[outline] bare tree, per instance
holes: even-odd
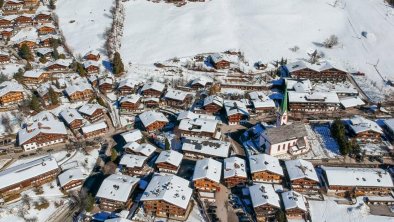
[[[338,44],[338,37],[336,35],[332,35],[324,41],[323,44],[326,48],[331,48]]]

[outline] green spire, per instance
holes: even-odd
[[[280,113],[282,114],[288,111],[288,95],[287,88],[287,84],[285,81],[285,88],[282,102],[280,108]]]

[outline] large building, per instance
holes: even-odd
[[[208,113],[218,113],[223,107],[224,102],[223,98],[220,97],[215,95],[210,95],[212,96],[209,96],[204,99],[203,106],[204,110]]]
[[[374,143],[379,142],[381,141],[381,137],[383,133],[383,131],[377,123],[371,120],[365,118],[361,116],[355,116],[348,121],[348,127],[352,137],[356,139],[359,142],[367,143],[370,142]]]
[[[303,92],[289,91],[288,93],[289,107],[290,111],[297,113],[310,113],[314,114],[319,113],[335,112],[339,108],[340,102],[338,95],[334,92],[308,92],[310,93]]]
[[[228,157],[230,152],[231,145],[229,142],[216,140],[210,140],[191,138],[184,138],[183,140],[182,151],[183,152],[185,156],[195,159],[211,158],[218,159],[223,159]]]
[[[199,118],[195,119],[185,119],[181,120],[178,129],[180,132],[182,137],[197,137],[207,139],[220,139],[221,137],[221,133],[218,129],[219,124],[217,120],[207,119],[202,119]]]
[[[260,154],[256,155],[250,155],[249,158],[249,166],[252,179],[254,182],[273,183],[278,183],[278,184],[282,183],[283,178],[284,176],[283,169],[280,164],[279,160],[277,158],[270,155],[264,154]]]
[[[392,179],[388,171],[382,169],[376,168],[354,168],[334,167],[330,167],[322,166],[326,187],[328,194],[332,194],[344,197],[345,196],[353,196],[351,195],[360,196],[369,195],[376,196],[389,195],[392,191],[394,187]]]
[[[60,170],[56,161],[54,157],[50,156],[46,156],[41,158],[12,167],[7,169],[0,172],[0,197],[4,198],[8,196],[13,195],[19,194],[26,189],[33,187],[39,186],[43,184],[47,183],[55,179]]]
[[[290,63],[286,65],[281,67],[281,71],[283,76],[290,76],[293,78],[304,78],[309,79],[313,81],[330,81],[332,82],[345,81],[347,77],[347,71],[344,69],[327,61],[316,64],[312,64],[300,60],[293,63]]]
[[[120,175],[112,174],[103,181],[97,193],[96,197],[98,200],[99,205],[101,210],[112,212],[118,210],[128,210],[131,206],[133,204],[133,200],[130,198],[137,185],[139,182],[139,178],[124,175]]]
[[[186,220],[192,208],[191,198],[193,190],[189,186],[189,181],[177,176],[173,175],[167,175],[165,176],[155,175],[149,183],[143,194],[141,198],[145,212],[152,214],[158,217],[164,217],[172,219],[181,220]]]

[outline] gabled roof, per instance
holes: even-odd
[[[174,150],[165,150],[161,152],[159,156],[156,160],[155,164],[162,163],[167,163],[178,167],[181,163],[183,158],[183,154],[180,153]]]
[[[105,109],[105,108],[98,104],[85,104],[79,108],[78,111],[83,114],[86,115],[90,116],[91,115],[98,109]]]
[[[70,96],[71,95],[75,93],[76,92],[82,92],[86,90],[92,90],[92,88],[90,84],[82,82],[76,84],[74,84],[70,86],[68,86],[65,90],[66,94]]]
[[[220,183],[222,168],[222,163],[213,159],[209,158],[204,158],[206,159],[199,160],[197,161],[194,169],[193,180],[193,181],[201,179],[207,179],[217,183]]]
[[[164,90],[165,86],[164,84],[157,82],[152,82],[144,84],[141,90],[142,93],[143,91],[151,89],[157,91],[162,92]]]
[[[368,131],[373,131],[380,134],[383,134],[383,132],[379,125],[375,122],[371,120],[365,118],[361,116],[355,116],[349,120],[349,126],[352,131],[356,134]]]
[[[175,100],[182,101],[189,95],[192,95],[189,93],[184,91],[172,89],[168,89],[164,97],[166,99],[171,99]]]
[[[118,87],[119,88],[126,86],[132,88],[133,88],[140,83],[131,79],[125,79],[121,81],[120,80]]]
[[[182,147],[182,151],[185,152],[189,152],[198,153],[211,156],[214,157],[224,158],[228,157],[231,144],[228,142],[216,140],[208,140],[204,139],[190,138],[186,137],[184,140]]]
[[[238,157],[231,157],[224,159],[223,176],[225,179],[237,176],[238,177],[242,177],[247,178],[246,168],[246,164],[245,160]]]
[[[91,66],[99,67],[100,63],[99,65],[99,62],[90,60],[86,61],[83,63],[84,68],[87,68]]]
[[[247,109],[245,104],[243,102],[234,100],[226,100],[224,101],[224,105],[226,112],[227,116],[231,116],[236,114],[240,114],[244,115],[249,116],[249,113]]]
[[[72,60],[70,59],[59,59],[55,61],[49,65],[48,66],[48,67],[54,65],[58,65],[67,67],[71,65],[72,64]]]
[[[202,119],[196,118],[198,119],[182,119],[178,127],[179,130],[194,132],[202,132],[213,133],[216,131],[218,124],[218,120]]]
[[[108,199],[117,201],[126,202],[134,188],[139,181],[140,179],[133,177],[125,175],[122,175],[112,174],[104,180],[99,189],[97,193],[96,197]]]
[[[120,105],[121,104],[125,102],[133,103],[134,104],[136,103],[142,98],[141,95],[137,94],[129,94],[129,95],[122,97],[119,101]]]
[[[187,110],[183,111],[181,111],[178,115],[177,119],[178,121],[186,119],[201,119],[212,120],[216,120],[216,116],[212,115],[205,114],[201,114],[195,113],[191,111]]]
[[[100,123],[89,124],[91,125],[86,125],[81,128],[83,134],[85,134],[93,132],[98,130],[105,129],[107,128],[107,124],[104,122],[98,122]]]
[[[213,104],[217,105],[221,107],[223,107],[224,99],[220,97],[215,95],[210,95],[212,96],[209,96],[204,99],[204,103],[203,106],[207,106],[209,104]]]
[[[135,129],[127,132],[122,133],[121,135],[125,141],[127,143],[131,142],[135,142],[142,139],[143,137],[143,136],[140,130],[139,129]]]
[[[145,163],[148,157],[139,155],[128,154],[124,154],[121,159],[119,164],[122,165],[123,165],[129,168],[142,168]]]
[[[59,121],[54,119],[49,119],[51,120],[43,121],[37,121],[27,125],[26,127],[18,131],[18,140],[20,145],[22,145],[31,139],[40,134],[54,134],[67,135],[67,131],[63,123]]]
[[[270,155],[266,154],[260,154],[256,155],[250,155],[249,157],[249,161],[250,169],[251,173],[261,172],[264,171],[268,171],[275,174],[282,176],[284,175],[283,170],[283,169],[280,164],[279,159]]]
[[[340,102],[337,93],[333,92],[317,92],[305,93],[301,92],[289,91],[288,94],[289,99],[289,103],[328,103],[339,104]]]
[[[383,121],[387,128],[389,128],[393,133],[394,131],[394,118],[390,118],[392,119],[388,119]]]
[[[129,142],[122,147],[125,149],[126,151],[126,149],[130,150],[135,153],[139,153],[143,155],[148,157],[152,155],[156,150],[156,146],[155,148],[153,145],[146,143],[140,144],[136,142]]]
[[[154,111],[145,111],[139,115],[139,118],[145,127],[147,127],[157,121],[164,122],[168,122],[168,120],[164,115],[163,113]]]
[[[278,208],[280,208],[280,200],[279,196],[275,191],[272,185],[270,184],[266,184],[260,183],[249,187],[249,191],[251,198],[252,203],[254,208],[261,206],[268,205]]]
[[[207,77],[200,77],[198,78],[197,78],[193,80],[192,80],[191,84],[192,86],[198,84],[203,85],[201,86],[206,86],[207,83],[211,83],[214,81],[211,78]]]
[[[74,120],[82,120],[84,119],[76,109],[74,109],[68,108],[70,109],[66,109],[60,112],[59,115],[65,120],[67,124],[71,124]]]
[[[183,209],[187,209],[190,201],[193,190],[189,186],[189,181],[175,175],[168,175],[164,176],[158,175],[152,178],[144,192],[141,198],[141,201],[161,200],[173,205],[174,205]]]
[[[292,181],[298,179],[309,179],[314,181],[319,182],[319,180],[316,172],[314,167],[311,162],[306,161],[301,159],[297,159],[295,160],[291,160],[285,161],[286,168],[290,179]]]
[[[14,81],[6,81],[0,84],[0,97],[5,95],[11,92],[24,92],[24,89],[22,85]]]
[[[303,195],[295,191],[291,190],[290,191],[284,192],[282,194],[282,198],[285,210],[296,209],[294,208],[300,209],[304,211],[308,211],[307,210],[305,203],[305,200]]]
[[[72,181],[79,180],[85,180],[88,176],[87,174],[82,172],[81,168],[74,168],[65,171],[57,176],[61,187],[65,186],[67,184]]]
[[[284,142],[297,138],[302,138],[308,135],[304,124],[300,122],[294,122],[294,123],[287,125],[283,125],[276,127],[268,128],[263,131],[262,136],[266,139],[267,139],[270,144],[277,144],[283,142]]]

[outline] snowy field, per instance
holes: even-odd
[[[364,72],[371,78],[382,83],[382,79],[371,64],[376,64],[379,59],[378,68],[383,78],[394,77],[391,64],[391,59],[393,55],[394,42],[392,38],[394,34],[394,9],[387,7],[382,0],[338,0],[334,7],[335,0],[284,0],[279,3],[275,0],[249,0],[246,5],[244,1],[234,0],[216,0],[203,3],[189,3],[182,7],[176,7],[172,4],[154,3],[145,0],[125,1],[126,15],[121,52],[126,65],[130,62],[148,64],[169,59],[169,58],[190,56],[199,53],[223,51],[229,49],[239,49],[245,52],[245,56],[252,62],[259,60],[267,62],[283,57],[291,59],[306,58],[308,52],[316,49],[325,53],[326,58],[334,61],[353,71],[358,70]],[[321,43],[332,34],[339,36],[339,45],[331,49],[321,48]],[[296,53],[288,49],[298,45],[299,49]]]
[[[110,11],[114,3],[114,0],[57,0],[56,14],[58,15],[60,28],[63,32],[66,39],[66,42],[75,55],[81,54],[82,56],[90,50],[98,50],[103,54],[105,54],[104,46],[105,42],[105,38],[104,34],[106,29],[110,27],[112,22],[112,16]]]

